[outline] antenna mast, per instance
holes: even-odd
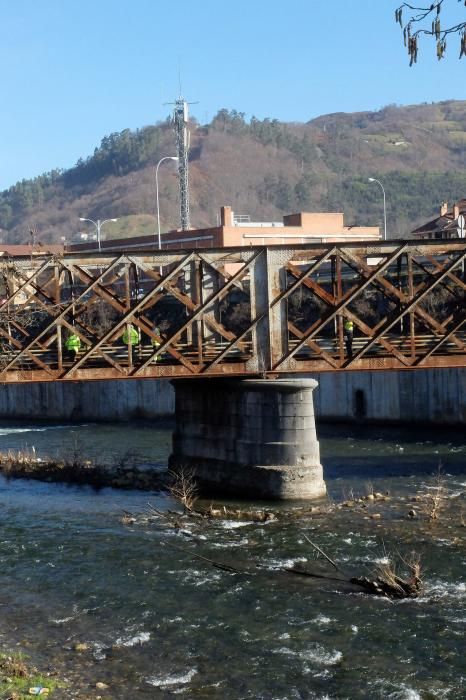
[[[188,117],[188,103],[181,97],[175,101],[173,117],[174,126],[178,159],[179,189],[180,187],[180,222],[181,230],[187,230],[190,228],[189,195],[189,183],[188,160],[189,144]]]

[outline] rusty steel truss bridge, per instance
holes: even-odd
[[[268,377],[334,371],[466,367],[466,239],[440,241],[297,245],[127,253],[48,256],[1,257],[0,264],[0,381],[4,383],[108,379],[234,376],[241,377]],[[67,349],[70,334],[79,338],[77,355]],[[345,335],[349,320],[353,325],[353,339]]]

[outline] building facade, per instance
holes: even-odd
[[[161,234],[161,246],[162,250],[177,249],[237,247],[264,245],[323,243],[381,240],[379,227],[345,226],[343,212],[330,213],[302,212],[284,216],[282,222],[252,222],[248,217],[235,215],[231,207],[223,206],[220,213],[220,220],[217,226],[206,228],[191,229],[186,231],[174,230]],[[144,236],[101,241],[101,250],[109,252],[116,251],[158,248],[158,239],[156,235]],[[94,240],[83,243],[71,245],[67,249],[73,252],[87,252],[97,250],[97,244]]]
[[[461,199],[449,209],[447,203],[442,203],[438,216],[417,228],[412,231],[415,237],[423,239],[431,238],[442,239],[465,237],[466,203],[466,199]]]

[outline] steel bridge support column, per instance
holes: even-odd
[[[174,470],[182,468],[192,469],[203,493],[267,499],[310,499],[322,497],[326,492],[320,461],[319,445],[316,435],[312,393],[318,383],[311,379],[269,380],[209,379],[203,380],[173,380],[176,395],[175,404],[176,426],[173,438],[173,451],[170,457],[170,468]]]

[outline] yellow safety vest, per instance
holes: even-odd
[[[65,343],[66,349],[71,351],[72,350],[79,351],[81,344],[80,337],[75,334],[71,334],[67,339]]]
[[[137,345],[140,341],[140,332],[139,328],[135,328],[132,324],[129,327],[129,336],[128,333],[128,326],[125,330],[122,335],[122,339],[125,344],[128,344],[128,342],[132,345]]]
[[[346,322],[345,320],[344,327],[345,331],[349,332],[353,332],[354,325],[352,321],[348,320]]]

